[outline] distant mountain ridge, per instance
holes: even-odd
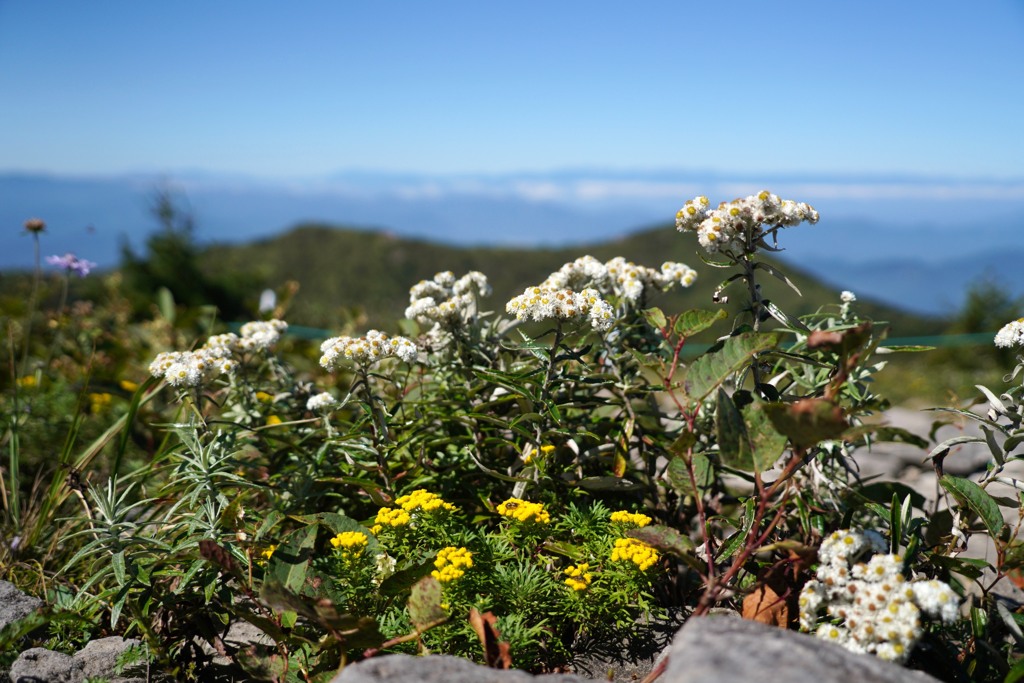
[[[400,237],[393,234],[309,223],[272,238],[246,244],[212,246],[203,255],[203,266],[212,272],[244,272],[265,286],[277,288],[292,280],[300,285],[287,319],[319,327],[336,328],[346,320],[367,318],[360,325],[391,329],[408,304],[409,287],[439,271],[450,270],[459,275],[475,269],[486,274],[495,292],[485,303],[486,309],[502,311],[505,303],[528,286],[537,284],[565,263],[587,254],[605,262],[619,255],[639,264],[658,268],[666,260],[683,261],[700,273],[694,286],[655,296],[648,304],[662,306],[668,314],[695,308],[715,308],[711,295],[728,274],[703,262],[695,255],[696,236],[675,232],[673,224],[640,232],[621,239],[557,248],[465,247]],[[837,310],[840,294],[798,268],[785,267],[785,272],[801,290],[801,297],[783,282],[765,273],[761,279],[763,294],[790,315],[802,315],[831,304]],[[941,328],[939,321],[924,319],[866,299],[856,304],[869,318],[892,322],[894,335],[907,336],[937,333]],[[732,300],[726,305],[735,311],[743,304],[744,294],[735,287],[725,290]]]
[[[966,284],[987,276],[1005,284],[1016,295],[1024,295],[1024,286],[1011,259],[991,257],[1024,251],[1024,182],[890,177],[776,175],[757,182],[747,175],[691,171],[621,172],[572,170],[546,173],[435,177],[419,174],[348,172],[322,178],[277,181],[195,172],[173,177],[147,173],[95,178],[0,172],[0,238],[0,270],[31,266],[32,242],[18,229],[27,218],[38,215],[50,226],[43,238],[43,254],[72,252],[108,267],[117,264],[122,243],[139,246],[156,224],[147,212],[156,188],[167,187],[188,203],[195,215],[201,243],[240,243],[269,238],[304,222],[359,226],[450,245],[553,248],[627,237],[647,227],[669,223],[682,201],[700,192],[715,201],[768,187],[783,196],[810,201],[823,213],[821,223],[781,233],[781,258],[840,287],[922,313],[947,314],[958,308]]]

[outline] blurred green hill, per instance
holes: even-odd
[[[441,271],[452,270],[457,276],[474,269],[486,274],[494,289],[489,308],[501,311],[505,302],[531,284],[536,284],[565,263],[587,254],[604,261],[619,255],[640,265],[658,267],[665,261],[681,261],[700,273],[693,287],[668,293],[653,302],[669,313],[695,308],[713,308],[712,293],[731,272],[701,263],[696,236],[677,232],[672,225],[637,232],[616,240],[558,249],[463,247],[397,237],[386,232],[365,231],[314,223],[302,225],[273,238],[240,245],[220,245],[207,248],[201,255],[201,268],[212,277],[236,272],[261,287],[283,289],[290,280],[300,285],[287,313],[289,323],[334,329],[357,317],[360,326],[393,330],[407,305],[410,286]],[[774,261],[802,291],[802,298],[781,281],[763,273],[762,286],[764,293],[787,313],[799,315],[815,311],[824,304],[839,302],[839,292],[796,268]],[[873,319],[891,322],[893,336],[938,335],[946,326],[946,321],[919,316],[869,301],[859,301],[858,308]],[[731,295],[730,308],[743,299],[742,291],[727,289],[724,294]],[[799,239],[797,232],[781,235],[781,239]],[[259,292],[253,292],[252,307]]]

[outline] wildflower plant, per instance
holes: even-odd
[[[880,535],[840,529],[824,540],[819,549],[816,577],[804,585],[799,598],[801,629],[813,632],[819,637],[842,645],[856,652],[872,653],[883,659],[896,662],[904,662],[923,635],[923,619],[930,618],[952,625],[959,617],[960,598],[946,583],[936,580],[908,580],[904,573],[904,557],[885,552],[889,548]],[[828,615],[821,620],[821,611]]]
[[[862,482],[850,460],[855,451],[888,439],[928,447],[924,438],[867,419],[887,406],[872,380],[886,363],[885,350],[886,324],[867,320],[850,294],[798,318],[774,303],[773,287],[795,287],[771,259],[785,229],[818,222],[813,207],[765,192],[713,206],[704,196],[685,202],[676,219],[681,248],[693,236],[706,266],[726,272],[713,299],[673,313],[649,306],[656,293],[693,284],[697,271],[676,260],[649,267],[618,257],[603,261],[587,255],[569,262],[488,312],[489,283],[484,273],[443,271],[412,286],[400,333],[348,329],[311,349],[286,336],[286,323],[270,319],[156,348],[137,402],[152,401],[153,453],[104,487],[93,484],[80,494],[72,558],[61,568],[75,580],[79,604],[105,611],[108,628],[145,638],[156,661],[182,674],[202,666],[196,638],[215,644],[224,625],[245,619],[267,634],[267,643],[230,655],[241,670],[286,679],[327,677],[347,661],[381,652],[440,652],[480,659],[479,622],[488,612],[517,666],[544,672],[568,667],[595,641],[615,642],[673,611],[688,617],[723,608],[745,613],[746,597],[774,593],[779,603],[802,598],[790,624],[877,656],[912,665],[925,646],[993,681],[1018,663],[1012,645],[1017,619],[991,595],[995,583],[1024,564],[1016,537],[1021,486],[1006,470],[1023,438],[1019,365],[1002,396],[985,389],[986,413],[957,408],[948,414],[978,421],[994,461],[975,481],[942,473],[942,463],[969,435],[938,445],[931,454],[945,499],[932,504],[893,482]],[[982,534],[992,543],[994,563],[960,557],[968,539]],[[1010,323],[996,343],[1015,348],[1024,336]],[[133,411],[116,432],[139,422]]]

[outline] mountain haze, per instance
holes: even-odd
[[[0,225],[0,270],[31,268],[33,246],[20,227],[28,217],[39,216],[49,224],[42,245],[44,255],[72,252],[106,267],[117,265],[123,243],[138,248],[157,225],[148,212],[157,190],[171,192],[196,219],[198,240],[205,245],[234,244],[270,239],[302,223],[357,226],[438,244],[500,248],[532,247],[586,249],[590,244],[626,236],[671,221],[680,203],[699,193],[718,201],[768,187],[782,196],[811,202],[822,213],[820,224],[782,231],[780,259],[837,286],[924,315],[949,315],[961,306],[967,285],[985,278],[1001,284],[1014,296],[1024,295],[1017,265],[1024,250],[1024,182],[907,177],[769,175],[763,178],[706,171],[634,171],[569,170],[544,173],[462,176],[346,172],[322,178],[273,180],[195,172],[94,177],[53,176],[23,173],[0,173]]]

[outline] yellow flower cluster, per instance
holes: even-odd
[[[368,539],[367,535],[361,532],[347,531],[338,534],[330,540],[332,546],[336,549],[340,549],[343,557],[348,558],[352,558],[360,556],[368,544]]]
[[[375,523],[370,529],[372,533],[377,534],[385,527],[401,527],[409,524],[411,520],[411,516],[406,510],[399,508],[380,508],[375,519]]]
[[[101,393],[90,393],[88,396],[90,404],[90,412],[93,414],[97,414],[102,412],[112,404],[113,398],[112,394],[105,392]]]
[[[548,524],[551,520],[550,515],[545,509],[543,504],[526,501],[516,498],[510,498],[497,506],[497,511],[500,515],[511,518],[524,523],[532,522],[540,524]]]
[[[463,576],[466,569],[473,567],[472,553],[464,547],[458,547],[448,546],[439,551],[434,562],[436,569],[432,572],[432,576],[442,583],[451,582]]]
[[[441,509],[452,511],[458,509],[453,505],[445,501],[439,496],[424,489],[419,489],[409,494],[399,497],[395,502],[399,507],[408,512],[412,512],[418,509],[427,512],[431,512],[435,510]]]
[[[377,534],[385,527],[398,527],[408,525],[416,512],[432,513],[439,510],[450,511],[458,510],[456,506],[445,501],[439,496],[424,489],[418,489],[409,494],[398,497],[395,502],[398,508],[380,508],[375,519],[375,524],[371,528],[372,533]]]
[[[572,566],[563,571],[569,577],[563,582],[575,591],[582,591],[587,589],[592,581],[593,576],[589,569],[589,563],[580,563],[580,564]]]
[[[615,541],[611,557],[611,561],[629,561],[634,563],[641,571],[645,571],[659,561],[659,555],[656,549],[636,539],[630,538],[620,538]]]
[[[531,463],[538,452],[540,456],[546,456],[553,452],[556,448],[554,445],[546,444],[535,450],[531,446],[524,450],[523,459],[524,463],[527,464]]]
[[[639,513],[631,513],[627,511],[616,511],[611,514],[610,519],[613,522],[626,524],[641,528],[648,525],[652,520],[649,516]]]

